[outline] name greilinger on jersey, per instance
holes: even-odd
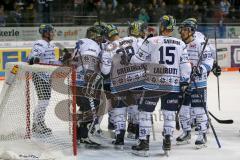
[[[136,66],[138,65],[134,66],[131,66],[118,69],[117,72],[118,75],[125,74],[129,73],[130,72],[136,71],[144,69],[144,65]]]

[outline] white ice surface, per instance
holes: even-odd
[[[215,77],[211,75],[208,82],[208,105],[209,109],[214,115],[220,119],[233,119],[235,124],[220,124],[212,119],[212,121],[216,131],[222,147],[220,150],[217,145],[214,137],[211,131],[208,135],[208,147],[197,151],[194,147],[194,143],[195,137],[193,132],[192,136],[192,143],[187,145],[181,146],[176,146],[174,139],[170,157],[163,157],[160,155],[162,152],[161,148],[162,142],[162,138],[161,134],[162,130],[162,122],[159,118],[157,115],[157,120],[154,123],[154,127],[155,127],[157,140],[153,141],[151,137],[150,148],[150,152],[151,156],[147,158],[139,157],[131,154],[129,149],[125,151],[116,151],[111,147],[103,149],[93,150],[95,149],[87,149],[82,146],[79,148],[77,157],[71,157],[65,154],[61,154],[61,159],[66,160],[76,159],[79,160],[138,160],[144,159],[155,160],[163,159],[170,160],[240,160],[240,132],[239,134],[240,126],[240,72],[224,72],[220,77],[221,108],[221,111],[218,110],[217,91],[217,81]],[[101,125],[104,130],[107,126],[107,117],[104,117]],[[154,114],[159,115],[159,105]],[[181,133],[176,131],[174,135],[175,137]],[[0,90],[2,86],[3,82],[4,81],[0,81]],[[128,142],[126,147],[130,148],[131,147]],[[23,147],[21,146],[15,146],[18,147]]]

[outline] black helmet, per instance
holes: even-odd
[[[50,33],[48,32],[54,31],[54,27],[50,24],[41,24],[39,28],[39,32],[42,36],[44,33]]]
[[[86,38],[87,38],[97,41],[101,38],[103,37],[103,31],[101,27],[99,26],[91,26],[93,27],[89,27],[87,30],[86,34]]]
[[[180,24],[179,29],[179,30],[184,27],[189,28],[191,28],[189,29],[193,32],[195,32],[197,28],[197,23],[196,19],[192,18],[189,18],[185,20]]]

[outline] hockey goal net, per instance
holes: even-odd
[[[15,63],[11,62],[6,65],[6,72],[5,81],[1,92],[0,103],[0,156],[2,152],[10,151],[20,158],[32,159],[37,158],[44,159],[49,156],[55,156],[50,153],[62,151],[72,156],[77,154],[76,125],[75,85],[76,73],[72,67],[68,67],[48,65],[42,65],[38,64],[32,65],[22,62]]]

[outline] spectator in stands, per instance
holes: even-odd
[[[138,18],[139,21],[144,21],[142,22],[148,23],[150,19],[148,15],[148,14],[144,8],[143,7],[140,11]]]
[[[231,5],[228,0],[221,0],[220,5],[221,11],[222,11],[224,16],[227,16],[229,13],[229,9]]]
[[[21,24],[22,22],[23,24],[23,19],[22,12],[24,8],[23,7],[23,3],[21,3],[15,2],[14,5],[14,10],[10,11],[10,13],[7,20],[8,23],[13,26],[20,26]]]
[[[6,16],[4,10],[4,5],[2,4],[0,4],[0,27],[2,27],[6,26]]]

